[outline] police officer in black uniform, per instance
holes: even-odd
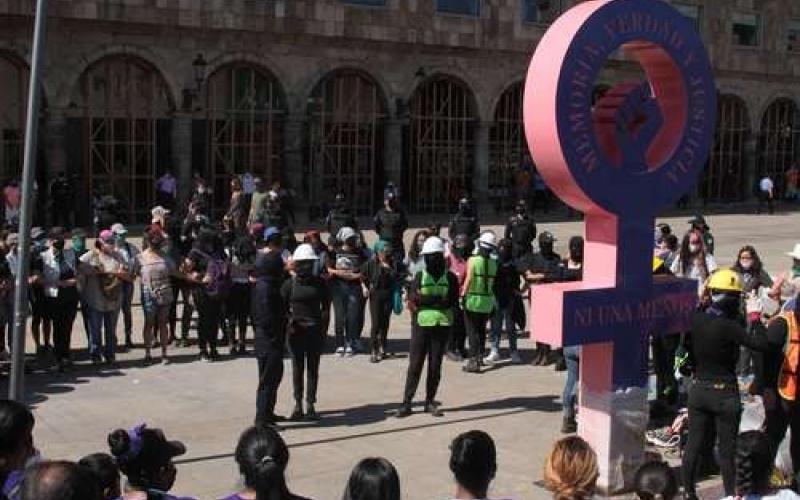
[[[460,199],[457,212],[451,220],[449,227],[449,237],[452,241],[459,235],[466,235],[470,241],[474,241],[479,237],[480,231],[480,227],[477,215],[473,209],[472,201],[467,196]]]
[[[518,271],[525,280],[527,287],[558,281],[561,275],[561,257],[554,250],[555,237],[549,231],[545,231],[540,234],[538,239],[539,247],[539,253],[527,253],[517,260]],[[551,364],[551,349],[548,344],[536,342],[537,349],[532,364],[538,366],[543,366]]]
[[[398,205],[394,191],[386,191],[384,198],[384,207],[377,212],[374,218],[374,227],[379,239],[391,242],[394,249],[394,257],[396,262],[402,262],[405,256],[403,241],[403,233],[408,227],[408,222],[405,213]]]
[[[263,210],[259,217],[259,221],[267,228],[273,227],[278,229],[282,236],[283,247],[293,252],[297,245],[293,230],[289,225],[288,220],[277,198],[272,198],[268,196],[265,201]]]
[[[524,255],[531,252],[531,246],[537,234],[537,230],[535,222],[533,218],[528,212],[527,203],[522,198],[516,203],[515,212],[509,219],[506,225],[504,238],[512,240],[512,255],[514,259],[518,259]]]
[[[347,203],[345,194],[342,192],[338,192],[334,201],[333,207],[327,216],[325,222],[326,228],[329,233],[328,245],[332,246],[336,246],[335,235],[344,227],[350,227],[359,232],[356,218],[350,209]]]

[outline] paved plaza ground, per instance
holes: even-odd
[[[409,315],[393,316],[390,338],[397,357],[372,366],[365,355],[345,360],[327,354],[322,359],[318,409],[323,414],[320,423],[288,424],[283,435],[292,450],[288,475],[291,489],[301,495],[323,500],[340,498],[351,467],[363,456],[384,456],[394,463],[401,476],[404,499],[451,498],[453,486],[448,467],[449,443],[459,432],[480,428],[490,433],[497,442],[499,470],[491,492],[492,497],[523,499],[547,499],[547,492],[533,483],[541,478],[543,459],[560,432],[560,397],[565,376],[551,368],[503,364],[481,375],[466,375],[457,364],[446,361],[438,399],[442,401],[445,417],[437,419],[421,413],[400,421],[389,416],[399,402],[405,377],[409,331]],[[46,457],[76,459],[89,452],[106,451],[105,437],[110,430],[143,422],[163,428],[168,437],[185,441],[189,453],[179,461],[176,491],[203,499],[217,499],[238,487],[238,472],[232,455],[239,433],[253,422],[257,365],[253,357],[227,358],[212,364],[197,361],[196,348],[172,349],[174,364],[143,367],[141,348],[120,356],[118,369],[95,369],[81,361],[71,374],[35,373],[27,376],[29,399],[36,414],[35,442]],[[788,269],[792,262],[784,255],[800,240],[800,213],[769,216],[735,215],[708,216],[716,238],[718,263],[731,265],[738,247],[751,242],[761,253],[770,272],[775,273]],[[569,236],[582,233],[580,222],[542,223],[538,229],[551,231],[558,237],[557,250],[563,251]],[[290,365],[288,358],[277,410],[284,415],[290,412],[292,403]],[[84,349],[86,340],[81,322],[77,320],[73,345]],[[685,230],[687,216],[665,219],[677,231]],[[524,340],[521,344],[526,359],[530,359],[532,342]],[[142,319],[138,308],[134,311],[139,332]],[[7,379],[3,378],[0,388],[5,395]],[[424,380],[417,394],[424,394]]]

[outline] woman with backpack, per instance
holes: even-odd
[[[292,369],[295,406],[289,420],[318,420],[315,408],[320,358],[324,342],[324,334],[321,330],[322,314],[330,300],[328,289],[322,279],[314,274],[314,268],[319,258],[310,244],[300,244],[294,252],[293,261],[294,276],[282,284],[281,296],[287,310],[288,342],[292,357]],[[307,366],[306,411],[303,413],[304,376]]]
[[[212,228],[204,227],[199,232],[194,246],[188,255],[184,263],[189,280],[194,283],[193,297],[198,313],[198,334],[201,360],[214,361],[219,360],[219,354],[217,350],[217,336],[222,314],[223,306],[230,290],[231,282],[230,267],[225,258],[219,233]]]

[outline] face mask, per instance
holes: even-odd
[[[203,194],[206,192],[206,188],[204,187],[199,187],[198,189],[198,193]]]
[[[733,313],[737,312],[741,302],[739,294],[721,292],[711,293],[711,299],[714,306],[727,313]]]
[[[58,251],[62,251],[63,250],[65,245],[65,241],[62,239],[55,239],[52,244],[54,249]]]
[[[750,270],[752,267],[752,260],[740,260],[739,263],[742,269],[745,270]]]
[[[314,260],[304,260],[300,261],[295,261],[295,270],[298,275],[304,277],[312,275],[314,267]]]
[[[72,245],[73,249],[77,252],[82,252],[85,248],[85,241],[81,238],[73,238],[72,241]]]
[[[695,253],[699,252],[701,247],[700,246],[699,244],[689,244],[689,250],[691,253]]]
[[[545,255],[549,255],[553,253],[553,245],[549,243],[545,243],[540,245],[540,249],[541,253]]]
[[[440,253],[424,255],[424,260],[426,267],[427,271],[435,275],[441,275],[444,270],[445,265],[444,256]]]
[[[123,244],[126,240],[126,235],[116,235],[115,239],[117,243]]]

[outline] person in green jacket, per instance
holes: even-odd
[[[496,306],[495,290],[498,265],[496,260],[491,254],[497,250],[496,237],[493,232],[488,231],[481,234],[478,240],[478,253],[469,259],[467,265],[467,274],[462,289],[462,296],[466,328],[469,340],[470,358],[463,367],[464,371],[471,373],[479,373],[483,362],[488,320]]]

